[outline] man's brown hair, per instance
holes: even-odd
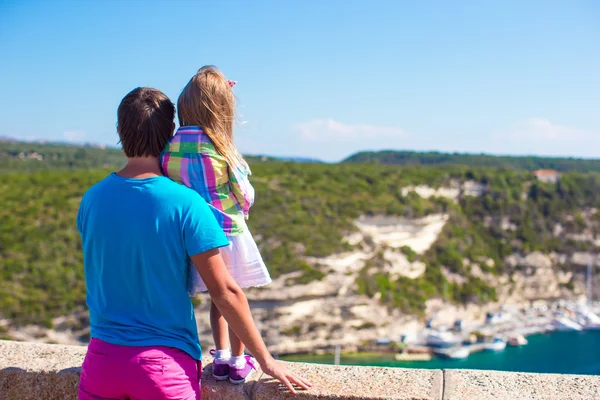
[[[118,120],[117,129],[122,147],[125,154],[128,158],[149,156],[158,157],[164,149],[173,135],[175,110],[174,105],[166,95],[158,90],[146,87],[142,88],[138,87],[127,94],[122,100],[118,108]]]

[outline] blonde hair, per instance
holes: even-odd
[[[233,139],[233,125],[235,118],[235,99],[230,84],[224,75],[214,66],[204,66],[192,77],[179,96],[177,103],[177,109],[180,126],[200,126],[210,138],[219,154],[224,157],[231,167],[248,167],[247,163],[235,147]]]

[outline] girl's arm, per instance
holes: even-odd
[[[233,168],[229,167],[228,171],[231,191],[234,195],[246,219],[248,219],[249,211],[254,202],[254,197],[255,193],[253,188],[249,181],[247,170],[244,168]]]

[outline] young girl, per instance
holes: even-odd
[[[219,249],[230,273],[241,288],[267,285],[271,279],[255,242],[245,222],[254,200],[254,191],[248,179],[250,172],[248,165],[233,144],[233,126],[235,110],[235,100],[232,89],[235,82],[227,80],[223,74],[214,67],[205,66],[188,82],[179,97],[177,104],[180,127],[161,156],[161,165],[165,175],[197,191],[208,203],[230,242],[230,246]],[[249,356],[244,356],[244,346],[228,325],[214,303],[211,303],[210,317],[213,335],[217,349],[210,353],[214,355],[213,376],[218,380],[229,380],[233,383],[244,383],[253,370],[255,361]],[[207,290],[195,267],[190,265],[188,276],[188,291],[191,297],[198,291]],[[228,335],[231,349],[228,345]]]

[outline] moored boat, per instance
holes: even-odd
[[[555,330],[560,331],[580,331],[583,329],[581,325],[577,323],[566,317],[559,317],[561,318],[556,318],[552,321],[552,325]]]
[[[586,323],[583,327],[584,330],[593,331],[600,331],[600,323]]]
[[[432,331],[426,338],[426,343],[430,346],[440,348],[445,348],[452,347],[458,344],[459,340],[450,332]]]
[[[448,353],[448,358],[453,359],[463,359],[467,358],[470,354],[470,352],[468,348],[464,347],[457,347]]]
[[[459,346],[447,348],[437,348],[433,349],[434,354],[441,357],[451,359],[465,359],[470,355],[470,351],[467,347]]]
[[[505,349],[506,347],[506,341],[499,337],[495,337],[493,340],[484,344],[484,349],[488,351],[501,351]]]
[[[600,317],[587,307],[584,306],[579,309],[576,314],[577,315],[576,319],[577,323],[581,325],[584,330],[600,330]]]

